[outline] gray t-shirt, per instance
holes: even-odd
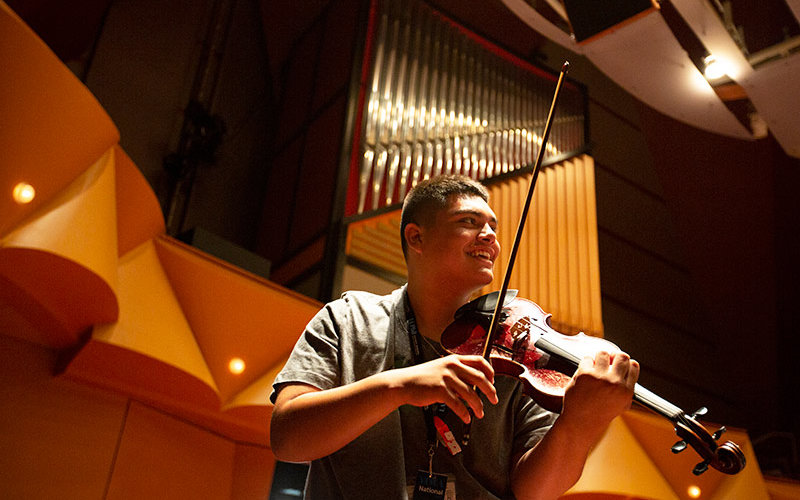
[[[311,320],[296,345],[286,365],[276,378],[270,398],[273,403],[281,385],[300,382],[325,390],[351,383],[379,372],[413,365],[405,314],[405,286],[388,295],[380,296],[364,292],[348,292],[339,299],[329,303]],[[428,468],[428,448],[423,409],[406,405],[391,413],[356,439],[336,452],[311,463],[305,491],[306,498],[387,499],[406,499],[406,486],[414,482],[418,470]],[[474,499],[513,498],[510,486],[511,458],[534,446],[550,428],[556,416],[538,406],[522,392],[522,387],[515,379],[499,376],[495,381],[500,402],[494,406],[484,399],[485,418],[473,420],[469,445],[453,457],[444,446],[439,446],[434,456],[433,471],[455,477],[457,498]],[[441,417],[449,426],[457,440],[461,439],[463,428],[462,422],[449,411]],[[425,359],[434,359],[440,346],[423,341]],[[331,422],[334,430],[338,422]]]

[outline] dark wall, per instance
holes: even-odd
[[[791,409],[800,381],[800,374],[792,368],[791,354],[798,347],[796,306],[800,300],[800,289],[797,285],[799,250],[796,235],[800,231],[799,208],[795,190],[800,184],[800,160],[787,156],[772,138],[749,142],[732,140],[694,129],[642,107],[648,142],[654,158],[654,165],[664,183],[669,208],[674,215],[682,242],[689,250],[687,254],[692,281],[707,317],[704,327],[710,330],[705,336],[716,341],[713,365],[734,366],[720,382],[725,389],[724,395],[739,407],[743,420],[754,433],[761,434],[779,428],[800,432],[798,417]]]
[[[274,134],[271,140],[271,151],[262,218],[258,232],[257,252],[272,258],[277,268],[276,279],[306,290],[312,296],[320,296],[319,282],[324,250],[332,217],[342,152],[345,145],[345,129],[354,59],[360,57],[359,44],[364,35],[364,23],[367,7],[363,1],[351,0],[343,2],[318,2],[310,9],[305,3],[263,2],[263,8],[277,108],[271,124]]]

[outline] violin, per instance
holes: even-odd
[[[542,136],[542,140],[533,169],[527,197],[524,203],[501,290],[475,299],[458,310],[454,321],[443,333],[441,339],[442,346],[453,354],[479,354],[491,363],[496,373],[517,378],[523,385],[525,393],[546,409],[556,412],[560,412],[565,389],[582,358],[588,355],[593,357],[598,351],[620,352],[619,348],[609,341],[581,334],[568,336],[555,331],[550,324],[550,316],[532,301],[516,297],[516,291],[509,290],[510,277],[520,244],[545,150],[563,80],[569,68],[569,62],[565,61],[562,67]],[[678,453],[691,446],[702,458],[692,472],[699,476],[710,466],[726,474],[736,474],[745,467],[745,457],[739,446],[730,441],[720,444],[716,442],[725,431],[725,426],[710,434],[695,418],[708,412],[704,407],[691,415],[636,383],[634,390],[634,401],[671,421],[680,440],[672,446],[672,452]],[[466,439],[470,436],[467,424]]]
[[[546,313],[536,304],[528,299],[516,297],[516,290],[508,290],[502,307],[497,330],[489,349],[489,360],[497,374],[516,378],[521,382],[524,392],[541,406],[556,413],[560,412],[566,387],[582,358],[588,355],[593,356],[600,351],[612,353],[621,352],[618,346],[607,340],[582,334],[566,335],[558,332],[551,327],[551,315]],[[718,445],[717,441],[726,430],[723,426],[712,434],[695,419],[708,411],[704,407],[691,415],[637,383],[634,389],[634,402],[671,421],[680,439],[671,449],[676,454],[691,446],[702,458],[692,472],[698,476],[711,467],[726,474],[736,474],[745,467],[745,457],[738,445],[730,441]],[[463,306],[456,312],[455,319],[442,334],[441,345],[452,354],[482,355],[500,292],[493,292],[476,299]]]

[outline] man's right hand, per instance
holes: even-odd
[[[401,404],[409,404],[421,407],[436,403],[445,403],[464,423],[469,423],[471,417],[469,409],[478,419],[484,416],[483,403],[478,392],[485,394],[492,404],[497,404],[498,400],[494,384],[494,371],[490,364],[480,356],[472,355],[451,355],[410,367],[383,372],[393,378],[393,384],[398,384]]]

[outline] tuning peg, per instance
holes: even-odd
[[[685,440],[681,440],[677,442],[671,447],[671,451],[676,454],[681,452],[686,449],[687,445],[687,443]]]
[[[693,419],[694,418],[705,415],[709,412],[708,411],[707,407],[701,407],[692,414]]]
[[[702,461],[696,465],[692,471],[694,475],[698,476],[702,474],[707,470],[709,465],[708,461]]]
[[[725,426],[722,426],[716,431],[712,434],[712,439],[717,440],[721,437],[721,435],[725,433],[727,430]]]

